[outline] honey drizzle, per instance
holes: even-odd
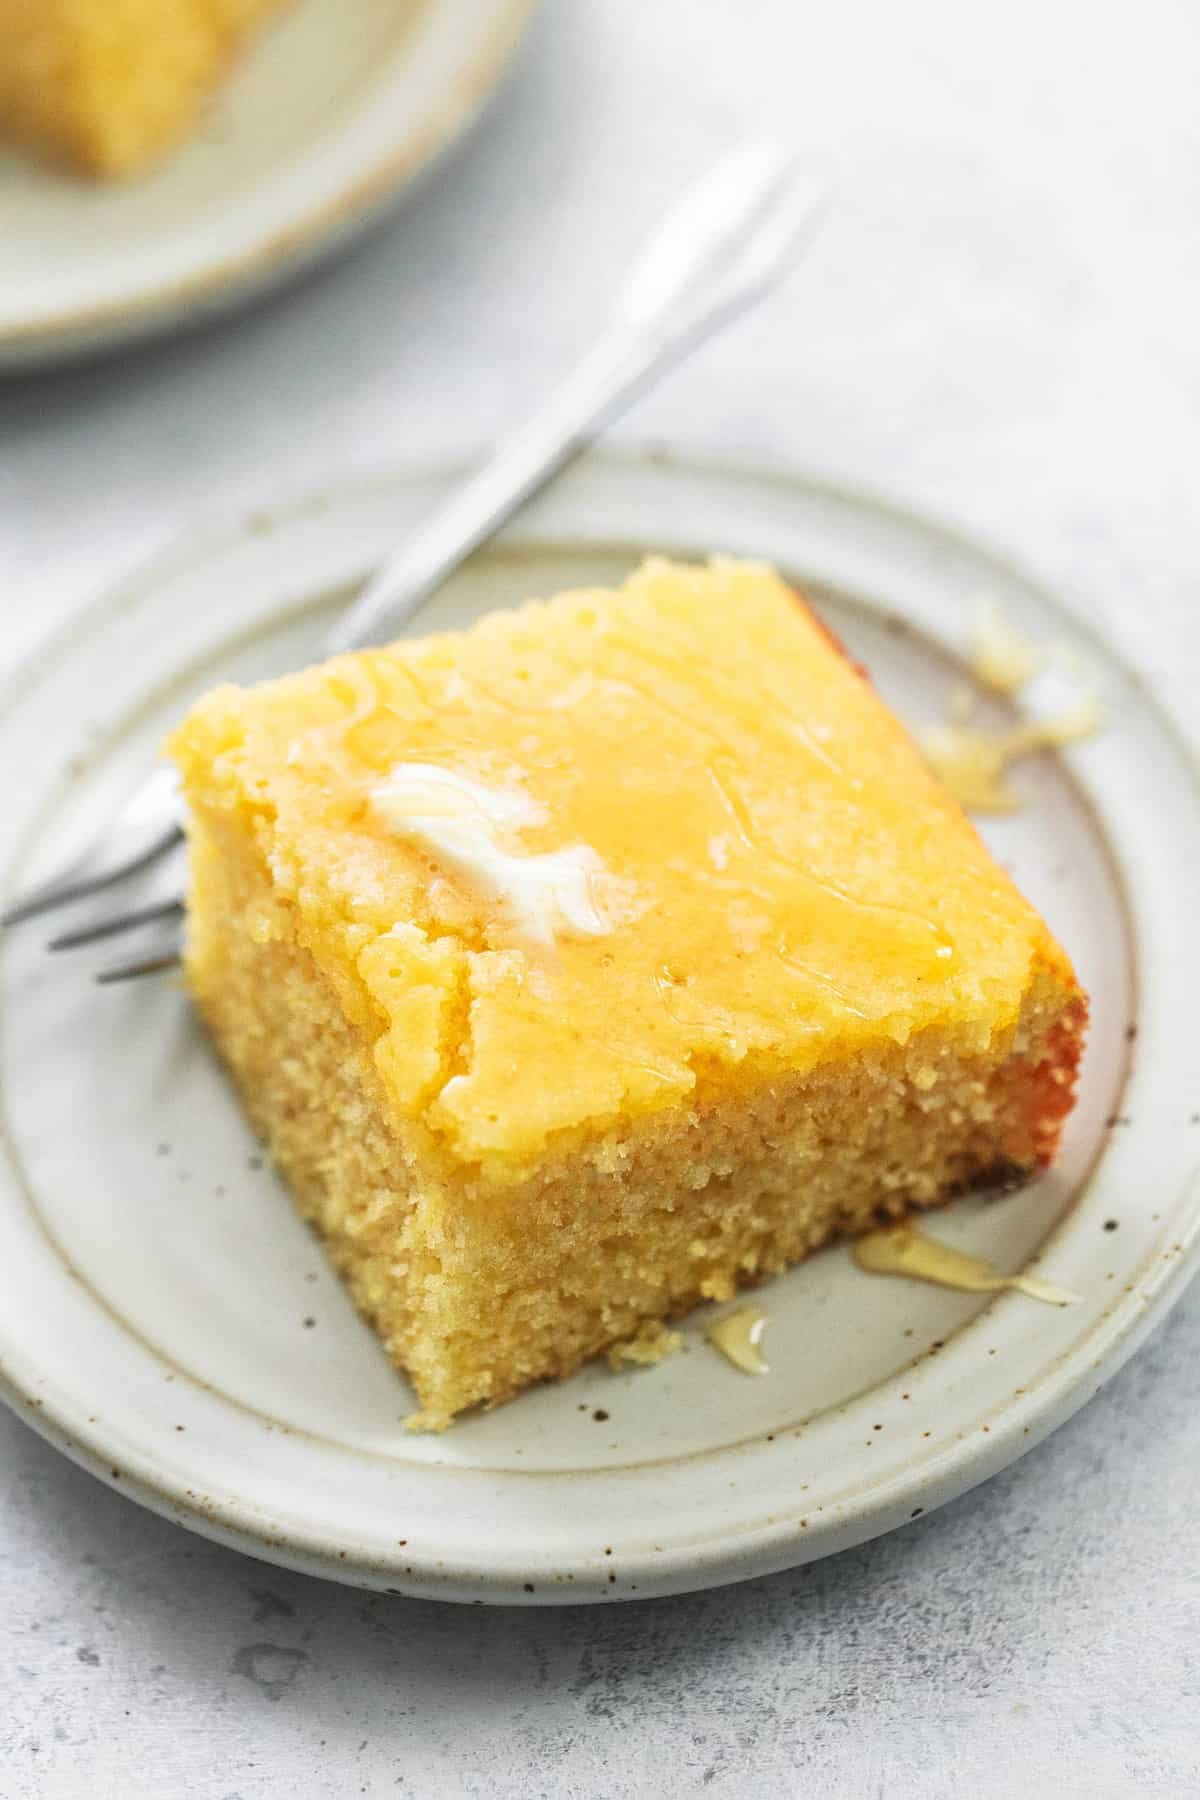
[[[954,950],[934,920],[885,902],[866,900],[822,878],[762,838],[735,783],[739,751],[729,738],[624,672],[604,680],[607,689],[626,692],[714,746],[705,767],[738,840],[751,855],[760,856],[841,907],[899,928],[903,941],[921,940],[936,960],[949,960]],[[761,708],[752,721],[747,718],[748,689],[704,662],[703,675],[746,725],[760,731],[765,723],[786,734],[790,743],[800,740],[809,753],[839,780],[853,786],[849,776],[799,719],[774,707]],[[353,699],[352,711],[338,726],[339,749],[348,750],[352,733],[382,709],[404,724],[404,715],[383,697],[372,672],[353,662],[343,673]],[[849,1016],[868,1018],[834,978],[782,944],[776,948],[781,962],[796,976],[830,994]],[[524,704],[495,692],[473,674],[463,685],[466,691],[454,697],[468,714],[477,709],[470,696],[499,711],[522,717],[546,717],[554,708]],[[398,660],[392,665],[408,686],[419,709],[429,716],[446,709],[436,704],[417,672]],[[666,990],[676,986],[655,976],[655,985],[666,1011],[680,1024],[698,1024],[683,1018]],[[637,649],[611,631],[605,635],[613,648],[646,660],[645,646]],[[769,907],[772,897],[733,876],[724,886],[752,894]],[[650,658],[669,679],[674,672],[667,657]]]
[[[1101,727],[1099,706],[1093,699],[1052,720],[1022,723],[1003,731],[988,732],[956,722],[930,728],[921,736],[921,749],[935,774],[963,806],[978,812],[1005,813],[1019,809],[1021,801],[1004,779],[1012,762],[1044,749],[1063,747],[1091,736]]]
[[[722,775],[715,761],[710,760],[706,767],[742,843],[746,849],[775,863],[848,908],[894,922],[904,922],[928,939],[932,937],[934,958],[947,961],[953,954],[953,946],[944,936],[934,920],[882,901],[870,901],[850,893],[836,884],[822,879],[757,836],[741,796],[736,794]]]
[[[816,876],[810,869],[788,857],[758,836],[742,799],[731,788],[728,777],[722,775],[720,764],[726,760],[736,765],[738,751],[726,736],[689,714],[623,671],[620,676],[603,678],[609,691],[623,691],[715,746],[719,754],[710,756],[705,766],[740,842],[751,854],[764,857],[840,905],[907,928],[924,938],[936,961],[950,961],[954,948],[933,920],[881,901],[868,901]],[[521,705],[495,694],[473,674],[469,679],[469,687],[494,707],[525,717],[545,717],[554,709],[548,706]],[[829,977],[799,959],[781,952],[781,960],[798,974],[827,988],[852,1015],[864,1017]],[[805,746],[841,780],[849,780],[840,766],[808,736]],[[605,634],[610,645],[633,656],[633,647],[614,633]],[[672,671],[664,659],[650,658],[669,675]],[[715,679],[715,672],[705,663],[704,672]],[[745,887],[735,876],[729,886]],[[667,1009],[678,1022],[684,1023],[668,1004]],[[790,715],[788,723],[803,729]],[[656,979],[660,995],[664,1000],[662,984]],[[757,895],[769,905],[769,896]],[[645,649],[636,652],[645,660]]]
[[[978,622],[971,647],[971,668],[977,679],[994,692],[1007,696],[1014,695],[1031,680],[1047,654],[1024,637],[995,605],[988,607]]]
[[[967,1292],[984,1293],[1013,1289],[1050,1305],[1065,1306],[1078,1302],[1079,1296],[1041,1278],[1023,1273],[1004,1275],[987,1261],[940,1242],[905,1224],[871,1231],[854,1239],[852,1254],[859,1267],[873,1274],[898,1275]]]
[[[769,1366],[761,1349],[761,1340],[768,1321],[767,1314],[757,1305],[744,1305],[716,1320],[705,1329],[706,1339],[736,1368],[747,1375],[763,1375],[769,1372]]]
[[[780,961],[787,967],[834,996],[847,1014],[862,1020],[867,1020],[872,1017],[854,1004],[844,990],[832,977],[797,957],[781,945],[775,949]]]
[[[680,657],[690,670],[701,673],[722,703],[739,716],[739,723],[754,736],[760,735],[764,727],[772,727],[791,744],[798,739],[811,756],[840,781],[850,787],[860,785],[820,743],[802,719],[778,706],[765,706],[763,693],[748,688],[697,654],[693,646],[680,646]],[[605,632],[606,642],[639,662],[652,664],[669,679],[677,679],[676,672],[669,660],[644,645],[634,645],[614,631]],[[633,683],[639,695],[672,711],[657,695],[652,695],[639,684]],[[686,719],[696,729],[705,730],[692,719]],[[732,752],[733,748],[726,739],[718,739]],[[717,739],[717,735],[706,729],[706,735]]]

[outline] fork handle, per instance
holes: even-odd
[[[616,315],[596,345],[524,425],[378,571],[326,642],[331,653],[354,650],[399,630],[473,550],[492,537],[519,507],[587,446],[638,394],[706,339],[761,300],[791,263],[822,209],[821,191],[796,186],[795,152],[765,141],[733,152],[676,203],[633,266],[616,296]]]
[[[326,652],[337,655],[395,635],[475,549],[490,539],[525,502],[578,455],[643,392],[697,346],[763,297],[766,282],[719,293],[707,311],[683,317],[671,328],[639,333],[620,325],[609,330],[522,427],[374,574],[364,591],[326,640]]]
[[[492,536],[535,493],[577,456],[653,376],[664,356],[664,346],[632,339],[627,331],[609,331],[557,387],[545,403],[504,444],[373,576],[358,600],[341,619],[325,643],[330,654],[350,651],[395,635],[469,555]]]

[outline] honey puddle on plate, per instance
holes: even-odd
[[[969,724],[974,704],[968,691],[953,696],[948,722],[925,730],[920,737],[921,750],[932,769],[964,808],[981,813],[1005,813],[1018,810],[1022,802],[1005,777],[1016,760],[1046,749],[1061,748],[1094,735],[1104,724],[1098,697],[1081,689],[1076,659],[1059,646],[1037,646],[1025,639],[994,606],[984,614],[973,640],[970,663],[977,680],[993,692],[1013,699],[1044,671],[1065,668],[1072,671],[1073,703],[1040,718],[1026,719],[1006,729],[986,730]]]
[[[762,1308],[752,1305],[746,1305],[722,1316],[707,1327],[705,1333],[707,1340],[735,1367],[748,1375],[762,1375],[768,1373],[769,1367],[761,1348],[761,1341],[768,1319]]]
[[[982,1293],[1013,1289],[1048,1304],[1064,1306],[1078,1302],[1079,1296],[1038,1277],[1021,1273],[1005,1276],[990,1263],[928,1237],[910,1226],[901,1225],[872,1231],[853,1240],[853,1257],[859,1267],[871,1273],[903,1276],[964,1291]]]
[[[1031,680],[1050,653],[1028,641],[995,605],[986,608],[977,626],[971,648],[971,668],[977,679],[994,692],[1005,695],[1014,695]]]
[[[1003,813],[1017,810],[1022,803],[1005,778],[1012,762],[1043,749],[1065,746],[1096,734],[1102,722],[1098,701],[1091,697],[1055,719],[1025,722],[1005,730],[985,731],[956,720],[924,731],[920,746],[930,766],[963,807],[979,812]]]

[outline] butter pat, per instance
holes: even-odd
[[[398,763],[387,780],[372,790],[372,807],[397,834],[426,848],[438,861],[504,908],[520,933],[537,942],[551,943],[560,935],[603,936],[612,928],[597,903],[593,885],[605,866],[595,850],[583,844],[536,854],[510,847],[515,832],[543,821],[545,812],[520,788],[493,789],[450,769],[423,763]]]

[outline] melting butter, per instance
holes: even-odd
[[[1079,1296],[1040,1278],[1026,1274],[1004,1275],[988,1262],[926,1236],[910,1226],[903,1225],[875,1230],[853,1240],[853,1257],[859,1266],[870,1273],[899,1275],[968,1292],[995,1292],[1013,1288],[1050,1305],[1064,1306],[1078,1302]]]
[[[597,879],[606,872],[604,863],[595,850],[583,844],[545,853],[524,853],[511,845],[513,834],[545,820],[544,810],[518,787],[491,788],[454,771],[430,764],[400,763],[370,792],[373,808],[396,833],[424,846],[444,865],[503,906],[524,936],[548,944],[560,935],[600,936],[613,928],[596,900]]]
[[[761,1341],[768,1321],[767,1314],[758,1306],[746,1305],[722,1316],[707,1327],[705,1333],[707,1340],[735,1367],[749,1375],[765,1375],[770,1369],[761,1348]]]

